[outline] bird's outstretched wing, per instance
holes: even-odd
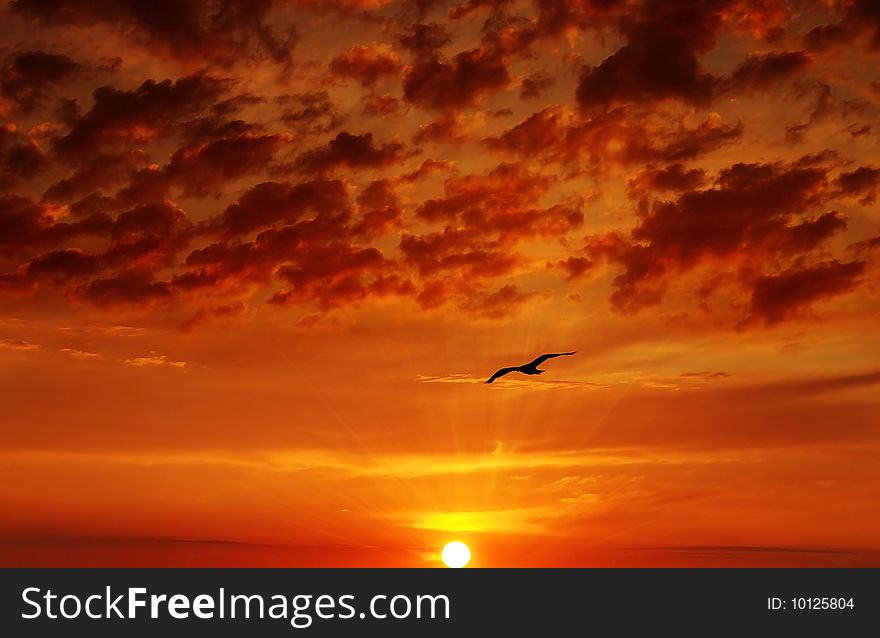
[[[536,367],[540,365],[545,361],[549,359],[558,357],[563,356],[567,356],[575,354],[575,352],[566,352],[562,353],[555,353],[543,354],[539,356],[535,359],[526,365],[525,367]]]
[[[511,372],[517,371],[520,368],[516,367],[506,367],[500,369],[493,374],[485,383],[490,384],[496,379],[505,375]]]

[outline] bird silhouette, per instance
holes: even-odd
[[[501,368],[492,375],[485,383],[490,384],[496,379],[512,372],[519,372],[528,375],[539,375],[546,371],[537,368],[548,359],[564,356],[574,355],[576,352],[565,352],[563,353],[556,353],[542,354],[529,363],[519,366]]]

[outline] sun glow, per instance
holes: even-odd
[[[453,541],[446,544],[443,548],[441,554],[442,561],[447,567],[454,568],[461,568],[466,566],[469,562],[471,557],[471,553],[467,545],[459,541]]]

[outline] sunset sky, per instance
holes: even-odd
[[[880,565],[880,4],[873,0],[411,0],[13,0],[0,8],[0,565],[438,566],[442,544],[457,538],[471,546],[473,566],[649,566]],[[566,349],[578,355],[548,361],[540,378],[511,374],[489,386],[482,381],[497,368]]]

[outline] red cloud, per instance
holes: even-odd
[[[131,305],[143,305],[158,301],[170,299],[174,293],[168,282],[154,280],[150,274],[139,271],[128,271],[121,274],[106,278],[97,279],[78,289],[78,294],[90,302],[100,306]]]
[[[25,51],[8,57],[4,62],[0,74],[0,95],[15,105],[17,109],[30,110],[45,98],[47,90],[74,76],[80,70],[81,66],[66,55],[48,53],[43,51]]]
[[[107,145],[129,142],[148,141],[169,133],[176,124],[197,113],[214,102],[229,86],[229,81],[202,75],[193,75],[174,81],[166,80],[159,82],[148,80],[135,90],[121,91],[108,86],[97,89],[93,92],[94,103],[91,109],[76,120],[68,134],[56,140],[55,149],[64,157],[72,160],[99,152]]]
[[[301,133],[321,133],[328,132],[337,128],[341,125],[344,119],[330,99],[326,91],[281,96],[276,102],[281,105],[286,107],[281,114],[281,120]]]
[[[318,179],[297,184],[270,182],[265,182],[252,187],[226,209],[215,225],[222,234],[230,236],[249,232],[279,223],[289,224],[298,221],[305,212],[312,211],[319,215],[344,214],[350,207],[347,189],[342,181]]]
[[[16,126],[12,123],[0,125],[0,191],[10,188],[35,175],[45,167],[45,156],[35,141],[29,137],[21,134]]]
[[[335,75],[355,79],[365,86],[373,86],[383,75],[395,75],[401,66],[398,54],[387,44],[354,45],[345,53],[333,59],[330,64],[330,70]]]
[[[403,83],[404,97],[406,101],[426,109],[432,109],[448,111],[473,106],[488,94],[506,88],[511,81],[506,63],[500,56],[485,49],[480,48],[462,52],[449,61],[445,61],[437,56],[420,59],[406,69]]]
[[[730,76],[721,82],[721,91],[763,88],[772,85],[806,69],[812,62],[812,56],[804,51],[788,51],[780,53],[752,53],[734,69]]]
[[[755,280],[749,308],[750,313],[749,321],[762,321],[769,326],[793,317],[797,312],[815,301],[840,295],[850,291],[856,287],[859,276],[865,271],[865,263],[860,261],[843,263],[833,260],[820,263],[811,267],[795,267],[774,275],[760,277]]]
[[[616,234],[588,237],[584,256],[557,264],[572,277],[583,275],[603,260],[621,264],[623,272],[614,279],[615,290],[611,297],[612,304],[619,311],[634,312],[646,306],[659,303],[671,277],[711,261],[730,260],[759,267],[768,261],[808,252],[820,246],[830,237],[846,227],[845,219],[834,210],[814,217],[803,217],[813,208],[821,205],[833,195],[825,168],[799,164],[740,164],[721,170],[713,187],[700,190],[685,190],[676,200],[643,202],[644,212],[629,241]]]
[[[28,277],[34,279],[55,279],[59,278],[63,279],[91,275],[100,271],[101,267],[100,258],[76,249],[64,249],[42,254],[28,264],[26,271]]]
[[[499,135],[483,140],[489,148],[523,157],[544,157],[550,161],[572,162],[582,159],[594,165],[609,167],[615,164],[627,164],[643,162],[674,162],[696,158],[719,147],[738,141],[744,132],[742,122],[732,125],[723,124],[717,115],[711,115],[695,128],[687,128],[684,123],[642,113],[634,114],[621,107],[586,119],[571,113],[563,107],[556,106],[547,108],[532,115]]]
[[[848,0],[839,4],[843,11],[843,15],[839,21],[817,26],[812,29],[805,37],[806,44],[811,48],[817,50],[822,50],[834,45],[849,44],[865,33],[869,39],[869,47],[874,50],[880,49],[880,7],[872,0]]]
[[[219,2],[208,0],[178,0],[174,2],[143,2],[139,0],[13,0],[10,4],[13,13],[35,18],[50,24],[104,24],[120,32],[130,32],[135,39],[150,47],[155,55],[165,53],[187,60],[200,60],[211,63],[230,64],[246,49],[255,55],[281,62],[289,62],[291,49],[296,40],[295,30],[287,29],[279,33],[272,29],[267,19],[274,4],[273,0],[226,0]]]
[[[376,168],[383,167],[402,162],[403,144],[392,142],[381,145],[374,144],[372,132],[356,135],[342,131],[325,146],[305,153],[298,158],[297,163],[300,168],[307,172],[321,173],[341,166],[357,169]]]

